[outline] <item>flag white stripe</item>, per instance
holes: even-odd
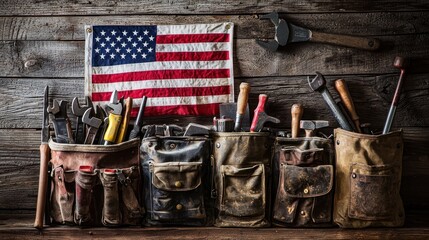
[[[92,74],[113,74],[135,72],[146,71],[167,70],[202,69],[231,69],[232,67],[230,63],[233,62],[230,60],[221,60],[217,61],[176,61],[154,62],[150,62],[112,66],[92,67]]]
[[[205,24],[199,24],[177,25],[158,25],[157,28],[157,35],[182,34],[193,34],[216,33],[228,33],[232,34],[232,28],[233,24],[228,22],[223,22],[225,23]]]
[[[179,97],[169,97],[151,98],[147,98],[146,106],[163,106],[186,105],[194,105],[207,104],[218,103],[229,102],[230,94],[226,95],[221,95],[201,96]],[[133,107],[139,107],[141,103],[141,98],[133,99]],[[102,107],[109,102],[107,101],[96,101],[93,103],[99,103]]]
[[[198,52],[217,51],[229,51],[230,49],[230,44],[228,43],[220,42],[216,42],[214,43],[210,42],[208,43],[197,43],[175,44],[157,44],[156,47],[156,52]]]
[[[135,90],[141,89],[164,88],[182,88],[187,87],[191,88],[196,87],[208,87],[225,86],[229,86],[229,78],[213,78],[209,79],[179,79],[152,80],[136,81],[132,81],[109,83],[105,83],[93,84],[93,92],[111,92],[118,89],[122,91]]]

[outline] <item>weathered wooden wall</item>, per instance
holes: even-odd
[[[51,97],[70,100],[75,96],[83,96],[84,24],[174,24],[230,21],[235,22],[234,61],[236,87],[243,80],[251,84],[250,107],[256,107],[258,93],[267,93],[270,98],[268,112],[282,120],[280,127],[288,127],[290,122],[290,106],[300,101],[306,109],[303,117],[307,119],[326,119],[335,124],[334,119],[319,94],[312,93],[306,83],[306,78],[318,70],[328,78],[332,93],[332,81],[340,77],[347,81],[362,121],[371,123],[379,129],[383,126],[397,81],[398,70],[392,66],[393,58],[398,54],[411,60],[393,127],[404,129],[405,143],[402,194],[407,209],[427,209],[429,205],[429,191],[426,182],[429,177],[429,4],[426,0],[396,1],[383,0],[365,1],[304,1],[300,0],[278,1],[236,1],[230,0],[202,1],[186,0],[130,1],[96,1],[78,0],[74,1],[0,0],[0,204],[0,211],[21,210],[34,210],[37,191],[42,97],[44,85],[51,85]],[[299,25],[320,31],[376,37],[382,41],[382,50],[371,52],[320,44],[304,43],[290,46],[276,53],[267,52],[255,43],[255,38],[272,38],[274,29],[270,22],[258,20],[258,15],[277,10],[286,19]],[[209,123],[211,118],[174,117],[173,122],[184,125],[190,121]],[[148,118],[147,122],[171,122],[172,117]]]

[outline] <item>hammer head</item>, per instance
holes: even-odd
[[[324,120],[301,120],[300,123],[300,128],[306,130],[314,130],[322,128],[327,127],[329,126],[329,122]]]
[[[308,76],[308,81],[310,88],[314,91],[320,91],[324,89],[326,85],[326,81],[324,77],[320,72],[316,72],[316,76],[315,76],[312,81]]]

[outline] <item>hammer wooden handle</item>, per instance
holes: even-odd
[[[125,100],[125,109],[124,116],[123,116],[121,124],[119,128],[117,137],[116,142],[117,143],[121,143],[125,139],[125,135],[126,135],[129,122],[130,118],[130,115],[132,107],[132,98],[128,97]]]
[[[360,134],[361,132],[359,118],[356,111],[354,104],[346,83],[343,79],[339,79],[335,81],[335,87],[338,92],[341,99],[348,112],[350,113],[350,116],[354,122],[356,129]]]
[[[361,49],[366,50],[377,50],[380,46],[380,42],[378,39],[362,37],[343,35],[324,33],[319,32],[311,31],[311,36],[310,41],[323,43],[327,43],[349,47]]]
[[[291,114],[292,118],[291,123],[291,137],[293,138],[297,138],[298,136],[300,121],[303,114],[303,106],[300,104],[293,104],[291,110]]]
[[[247,83],[244,82],[240,84],[240,90],[237,101],[237,114],[239,114],[244,115],[248,101],[248,96],[250,89],[250,85]]]
[[[37,201],[36,209],[36,213],[34,227],[39,229],[43,228],[43,223],[45,208],[46,196],[48,176],[48,163],[50,159],[50,149],[48,143],[44,143],[40,145],[40,162],[39,183]]]

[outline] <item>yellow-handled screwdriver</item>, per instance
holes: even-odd
[[[109,122],[108,126],[104,135],[104,145],[109,145],[115,143],[120,125],[122,120],[122,116],[121,114],[123,109],[122,104],[118,101],[117,90],[114,90],[111,96],[109,103],[106,105],[106,109],[109,114],[108,118]]]
[[[129,122],[130,118],[130,115],[132,107],[133,101],[131,97],[129,97],[125,99],[125,109],[122,121],[119,128],[116,140],[116,143],[120,143],[123,142],[124,139],[127,132]]]

